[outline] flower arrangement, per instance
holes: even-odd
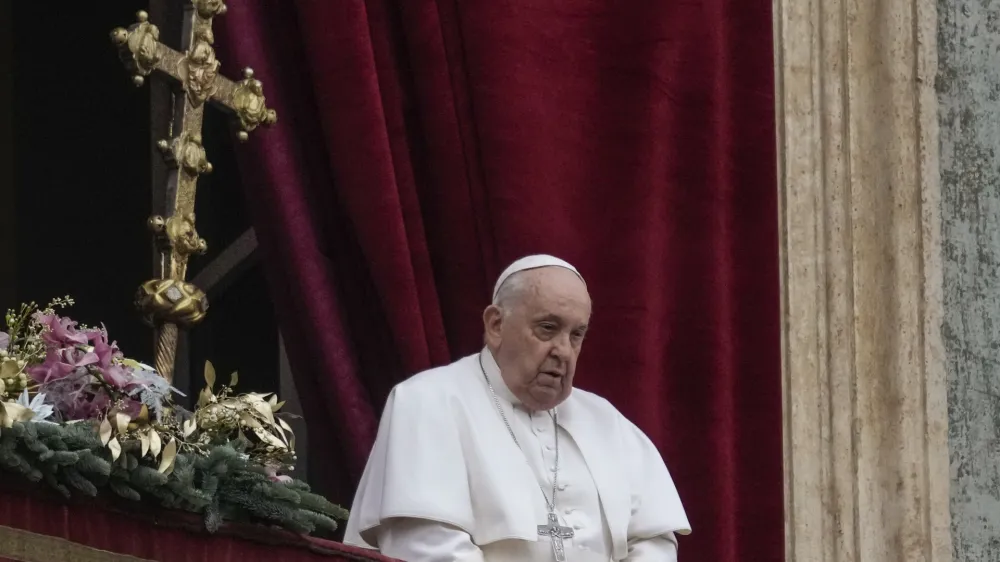
[[[211,362],[205,365],[205,386],[192,413],[174,404],[173,395],[183,395],[150,366],[124,356],[103,327],[85,327],[56,311],[74,304],[69,297],[57,299],[42,309],[31,303],[6,313],[6,331],[0,331],[0,468],[18,472],[32,481],[44,481],[67,497],[76,492],[94,497],[104,489],[129,500],[139,500],[144,495],[157,499],[163,507],[188,510],[204,515],[206,527],[212,532],[226,519],[276,524],[301,533],[336,529],[336,519],[346,519],[347,511],[310,492],[307,485],[282,474],[294,467],[294,434],[279,412],[283,404],[272,394],[236,394],[237,373],[216,391],[216,375]]]

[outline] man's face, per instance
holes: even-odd
[[[518,273],[524,276],[522,288],[501,308],[494,306],[488,307],[484,314],[487,345],[493,353],[505,382],[513,394],[530,410],[549,410],[565,400],[571,392],[576,366],[591,315],[591,301],[584,283],[571,271],[558,267],[545,267]]]

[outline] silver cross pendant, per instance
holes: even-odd
[[[563,540],[573,538],[574,532],[572,528],[559,525],[558,519],[555,513],[550,512],[548,515],[548,523],[545,525],[538,525],[537,528],[539,536],[546,536],[550,537],[556,562],[565,562],[565,550]]]

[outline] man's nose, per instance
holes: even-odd
[[[566,361],[570,356],[571,346],[570,338],[569,334],[564,333],[553,339],[552,354],[553,356]]]

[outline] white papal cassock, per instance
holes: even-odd
[[[539,484],[549,493],[555,468],[553,422],[547,412],[531,412],[522,407],[503,381],[491,353],[483,349],[483,364],[522,450],[515,443],[499,415],[476,355],[414,376],[395,387],[389,397],[370,458],[357,491],[344,539],[347,544],[378,549],[384,554],[410,562],[478,561],[501,562],[554,560],[550,538],[538,536],[537,527],[546,523],[547,509]],[[650,561],[663,562],[676,560],[675,533],[689,534],[690,526],[666,466],[651,441],[606,400],[576,388],[558,409],[559,469],[557,507],[560,524],[574,529],[574,537],[565,541],[567,562]]]

